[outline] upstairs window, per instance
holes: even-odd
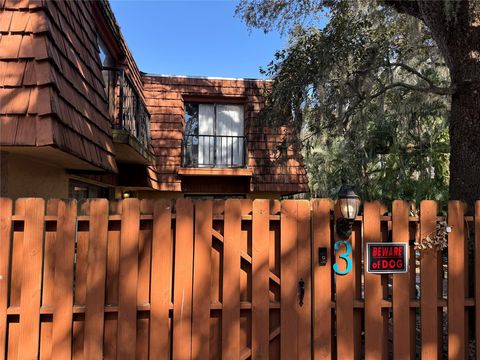
[[[243,105],[231,104],[212,104],[190,103],[185,103],[185,118],[186,124],[183,147],[183,166],[188,167],[243,167],[245,163],[246,142],[244,136],[244,112]]]

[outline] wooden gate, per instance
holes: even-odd
[[[365,203],[363,217],[357,217],[350,242],[352,246],[352,270],[344,276],[334,275],[332,264],[339,255],[334,252],[334,218],[331,200],[298,201],[238,200],[193,202],[185,198],[175,202],[129,199],[118,202],[96,199],[78,204],[73,200],[18,199],[15,203],[3,197],[0,201],[0,352],[8,359],[102,359],[310,359],[332,359],[439,358],[464,359],[468,355],[479,358],[480,319],[474,308],[480,297],[480,202],[477,206],[477,217],[465,217],[461,202],[449,202],[448,223],[454,228],[448,235],[448,254],[430,250],[416,253],[411,246],[408,274],[375,275],[365,272],[362,254],[366,243],[387,241],[402,242],[418,241],[434,234],[444,218],[437,216],[437,204],[431,201],[421,202],[421,217],[410,214],[407,202],[395,201],[392,214],[387,215],[379,203]],[[319,266],[318,248],[327,248],[327,265]],[[345,262],[337,260],[342,271]],[[467,244],[476,244],[469,251]]]

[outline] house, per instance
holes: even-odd
[[[0,107],[1,195],[15,198],[29,196],[76,198],[99,197],[118,198],[129,196],[145,198],[169,197],[262,197],[273,198],[308,191],[306,172],[289,128],[272,129],[259,123],[258,116],[264,104],[263,92],[269,87],[268,81],[251,79],[229,79],[142,74],[134,60],[107,1],[89,2],[80,1],[56,2],[38,0],[3,1],[0,20]]]

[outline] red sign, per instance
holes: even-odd
[[[407,252],[407,243],[367,243],[367,272],[372,273],[403,273],[407,272],[408,259]]]

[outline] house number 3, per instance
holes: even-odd
[[[334,247],[335,253],[339,250],[341,245],[345,245],[345,253],[339,255],[339,257],[345,261],[346,262],[346,266],[345,270],[340,270],[339,267],[338,263],[333,264],[333,269],[336,274],[341,275],[345,275],[349,273],[351,271],[352,267],[352,261],[350,257],[352,250],[351,244],[346,240],[340,240],[336,242],[335,241]]]

